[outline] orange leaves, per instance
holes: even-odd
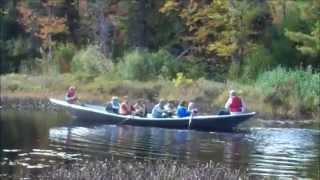
[[[67,29],[65,22],[66,22],[65,18],[61,18],[53,17],[55,18],[50,18],[46,16],[42,16],[37,18],[37,21],[40,28],[39,27],[39,31],[37,34],[40,38],[44,40],[47,39],[48,35],[51,34],[55,34],[63,32],[65,32]]]
[[[52,15],[50,18],[50,13],[48,12],[49,16],[40,15],[28,7],[28,6],[25,2],[21,2],[17,7],[17,8],[20,15],[18,22],[24,26],[26,32],[30,32],[41,39],[44,47],[48,47],[49,36],[55,34],[66,32],[67,32],[66,19],[62,17],[56,17]],[[52,1],[47,1],[44,5],[45,7],[52,4],[59,3],[59,1],[57,0],[50,0]]]

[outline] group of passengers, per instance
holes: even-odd
[[[164,118],[171,117],[174,115],[176,115],[178,117],[187,117],[194,113],[194,114],[198,112],[198,111],[195,107],[194,109],[194,104],[193,102],[189,102],[188,109],[186,106],[186,101],[180,101],[179,105],[175,108],[173,102],[171,101],[166,102],[164,99],[161,99],[158,104],[155,105],[152,110],[152,114],[151,112],[153,118]]]
[[[124,97],[122,103],[120,103],[119,99],[117,96],[113,96],[111,99],[111,101],[107,102],[106,107],[106,111],[115,113],[123,115],[134,115],[144,117],[147,115],[147,110],[146,106],[145,101],[141,99],[137,101],[134,105],[131,105],[127,96]]]
[[[198,109],[196,108],[194,102],[190,101],[187,107],[187,102],[183,100],[179,102],[178,106],[176,108],[173,101],[167,101],[163,99],[160,99],[159,103],[155,105],[152,109],[151,114],[153,118],[166,118],[175,116],[180,118],[194,115],[198,113]],[[107,102],[105,110],[114,113],[124,115],[133,115],[143,117],[147,117],[147,109],[145,101],[142,99],[138,100],[133,106],[126,95],[121,103],[117,96],[113,96],[109,102]],[[244,112],[246,107],[244,101],[237,95],[236,91],[232,90],[229,93],[229,97],[225,105],[225,110],[223,110],[218,113],[219,115],[236,114]],[[68,90],[66,94],[65,98],[68,103],[75,103],[79,100],[76,95],[76,90],[74,86],[71,86]]]
[[[186,107],[186,103],[185,101],[181,101],[176,109],[174,105],[173,101],[166,101],[163,99],[161,99],[158,104],[157,104],[153,107],[152,112],[151,114],[153,118],[166,118],[171,117],[175,115],[178,117],[186,117],[191,115],[191,113],[197,113],[197,109],[195,108],[194,107],[194,103],[190,102],[188,108]],[[139,100],[133,105],[129,102],[128,97],[124,97],[122,103],[120,103],[119,98],[115,96],[114,95],[108,103],[107,101],[106,107],[106,111],[115,113],[123,115],[133,115],[137,116],[146,117],[147,115],[147,110],[146,106],[145,101],[141,99]]]

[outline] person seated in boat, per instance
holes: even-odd
[[[109,112],[116,113],[117,113],[118,115],[120,106],[119,102],[119,98],[116,96],[114,96],[110,99],[112,100],[108,102],[106,106],[105,110]]]
[[[182,100],[179,104],[176,111],[176,116],[180,118],[185,117],[187,117],[191,115],[191,114],[190,110],[189,112],[186,106],[186,101]]]
[[[231,90],[229,93],[229,97],[225,105],[225,108],[228,109],[231,115],[233,114],[237,114],[245,112],[246,105],[245,104],[241,97],[238,96],[235,90]]]
[[[168,115],[165,109],[164,108],[164,107],[166,103],[167,102],[163,99],[161,99],[158,104],[155,105],[152,110],[152,117],[155,118],[164,118],[168,117]]]
[[[147,113],[147,110],[144,100],[141,99],[137,101],[137,103],[132,107],[134,108],[133,115],[139,116],[142,117],[146,117]]]
[[[196,114],[198,113],[198,110],[195,106],[194,102],[190,101],[188,105],[188,111],[193,113]]]
[[[66,95],[65,96],[65,101],[66,101],[71,104],[73,104],[77,102],[78,100],[78,98],[76,94],[76,90],[75,86],[70,86],[67,91]]]
[[[125,96],[123,101],[120,105],[119,112],[119,114],[124,115],[131,115],[134,109],[133,108],[129,103],[129,98],[126,96]]]
[[[168,101],[166,105],[165,104],[164,108],[166,112],[168,117],[172,117],[175,113],[176,111],[176,107],[175,109],[173,101]]]

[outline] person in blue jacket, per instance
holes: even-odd
[[[176,116],[180,118],[185,117],[187,117],[191,115],[191,114],[190,110],[189,112],[186,106],[186,101],[184,101],[182,100],[179,104],[176,111]]]

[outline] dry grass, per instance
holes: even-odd
[[[199,163],[190,165],[181,163],[176,161],[165,160],[151,161],[144,161],[142,162],[138,161],[126,162],[118,160],[106,160],[104,161],[88,161],[84,163],[77,163],[69,166],[65,165],[60,167],[58,166],[52,168],[37,177],[37,179],[65,179],[74,180],[78,179],[89,180],[93,179],[108,180],[139,179],[170,180],[196,179],[211,180],[215,180],[226,179],[230,180],[247,179],[244,174],[239,171],[241,170],[232,170],[221,165],[212,162],[206,163]]]

